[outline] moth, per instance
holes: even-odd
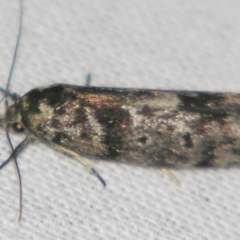
[[[20,221],[22,210],[22,190],[20,174],[17,164],[17,158],[24,148],[33,142],[40,141],[58,150],[66,153],[81,161],[101,182],[105,186],[105,181],[85,158],[91,157],[102,160],[113,161],[167,169],[172,168],[206,167],[211,166],[221,166],[239,164],[240,160],[240,132],[239,128],[240,116],[240,94],[209,92],[179,91],[168,91],[141,89],[106,88],[60,84],[44,87],[36,88],[28,92],[22,97],[9,92],[9,85],[20,38],[21,26],[19,32],[12,65],[6,89],[0,88],[6,98],[12,99],[13,104],[9,106],[6,101],[6,114],[0,117],[0,126],[5,128],[12,152],[8,159],[1,164],[0,169],[7,165],[11,160],[15,161],[18,170],[20,185]],[[9,131],[25,132],[26,138],[14,149],[9,137]]]
[[[111,160],[126,163],[137,164],[156,167],[164,167],[168,168],[221,166],[229,164],[235,164],[240,162],[240,132],[239,128],[240,114],[240,94],[222,93],[175,91],[169,91],[138,89],[126,89],[91,87],[85,87],[61,84],[57,84],[46,87],[33,89],[21,97],[17,97],[14,104],[7,109],[5,117],[0,122],[5,128],[20,132],[26,132],[26,139],[19,144],[15,150],[16,157],[32,141],[41,141],[59,150],[72,155],[82,161],[85,165],[90,166],[83,159],[90,157],[103,160]]]

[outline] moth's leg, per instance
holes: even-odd
[[[22,182],[20,172],[17,161],[17,157],[22,151],[22,150],[33,140],[27,137],[12,151],[12,152],[9,158],[5,161],[3,163],[0,167],[0,170],[5,166],[12,160],[14,160],[16,166],[19,179],[20,194],[19,197],[20,200],[19,201],[20,206],[19,211],[19,216],[18,221],[22,220],[21,219],[22,213]]]
[[[91,82],[91,74],[89,74],[91,73],[87,74],[86,79],[85,86],[90,86]]]
[[[11,93],[8,91],[7,91],[4,89],[0,87],[0,90],[3,94],[4,92],[4,97],[9,97],[13,100],[12,101],[16,102],[15,101],[19,98],[21,97],[19,95],[15,93]]]
[[[167,168],[161,168],[161,171],[165,174],[169,176],[176,184],[180,186],[181,184],[181,183],[175,175]]]
[[[106,186],[106,182],[105,181],[100,175],[87,160],[79,155],[73,151],[69,150],[69,149],[62,146],[57,145],[53,144],[54,147],[59,150],[67,153],[71,155],[80,161],[84,166],[88,168],[91,173],[94,174],[103,185],[104,187]]]
[[[15,157],[17,158],[22,151],[32,140],[33,139],[28,138],[27,136],[14,150],[11,154],[8,159],[4,161],[0,167],[0,170],[10,162]]]

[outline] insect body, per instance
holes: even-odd
[[[2,122],[5,127],[14,129],[19,132],[25,130],[27,137],[16,151],[16,155],[31,141],[40,140],[60,150],[75,156],[79,159],[88,156],[104,160],[114,160],[119,162],[132,163],[150,166],[167,167],[218,166],[240,162],[240,132],[239,128],[240,116],[240,94],[196,92],[125,89],[90,87],[84,87],[69,85],[59,84],[43,88],[33,89],[22,97],[18,98],[14,104],[7,109],[6,115]]]
[[[22,1],[20,0],[20,7],[19,30],[11,67],[5,90],[0,88],[6,97],[10,97],[14,103],[10,107],[5,100],[6,110],[6,115],[0,118],[0,126],[6,129],[6,133],[12,152],[9,158],[0,165],[0,170],[13,159],[15,163],[19,177],[20,193],[20,209],[19,220],[21,219],[22,209],[22,187],[19,169],[17,163],[17,157],[26,146],[34,141],[41,141],[80,160],[105,186],[105,182],[97,172],[87,161],[85,157],[92,157],[103,160],[112,160],[125,163],[137,164],[162,168],[172,168],[203,166],[221,166],[229,164],[235,164],[240,162],[240,132],[239,128],[240,116],[240,94],[176,91],[168,91],[152,90],[87,87],[59,84],[48,87],[33,89],[21,97],[9,93],[10,82],[17,54],[21,34],[22,14]],[[14,149],[9,138],[9,130],[26,133],[26,138]]]

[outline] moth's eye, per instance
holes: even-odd
[[[13,122],[12,127],[15,132],[23,132],[24,130],[24,128],[21,123],[14,123]]]

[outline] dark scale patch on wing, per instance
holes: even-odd
[[[232,150],[232,154],[235,155],[236,155],[240,156],[240,148],[233,148]]]
[[[150,117],[154,115],[154,111],[147,105],[144,105],[142,108],[142,110],[137,112],[137,114],[146,116]]]
[[[221,145],[230,145],[234,146],[236,143],[238,139],[237,139],[233,137],[231,137],[225,136],[223,140],[221,141]]]
[[[130,122],[130,114],[127,110],[120,108],[122,107],[114,106],[109,107],[107,106],[101,106],[101,107],[96,109],[96,118],[97,118],[99,123],[103,125],[108,129],[122,130],[121,128],[122,124],[129,124]]]
[[[220,123],[221,124],[225,124],[226,121],[225,120],[228,116],[228,114],[224,111],[219,111],[211,110],[207,115],[206,113],[204,114],[203,112],[202,123],[209,123],[211,121],[215,121]]]
[[[109,133],[106,133],[105,139],[103,141],[106,146],[108,150],[108,152],[107,156],[110,157],[114,157],[112,158],[119,156],[121,154],[120,149],[122,149],[122,136],[119,134],[118,133],[112,134],[108,132]]]
[[[87,132],[81,132],[81,138],[84,139],[89,139],[87,140],[91,139],[91,137],[89,133]]]
[[[204,150],[202,152],[202,158],[201,162],[200,162],[195,166],[200,167],[209,167],[214,165],[215,156],[214,151],[216,147],[215,141],[209,141],[204,145],[206,145]]]
[[[229,103],[228,109],[233,111],[238,115],[240,115],[240,104],[235,103],[231,103],[230,105]],[[240,95],[239,96],[240,98]]]
[[[50,92],[48,88],[48,92],[47,94],[49,95],[48,100],[48,102],[47,102],[50,106],[55,107],[55,106],[64,104],[67,101],[71,102],[72,101],[76,100],[77,97],[75,93],[73,92],[68,91],[61,86],[57,85],[58,86],[53,86],[50,90]]]
[[[39,104],[42,103],[42,102],[51,107],[55,107],[63,104],[66,100],[71,101],[76,99],[76,93],[68,91],[63,87],[65,86],[57,85],[49,88],[41,89],[34,89],[29,92],[24,96],[26,96],[30,99],[31,99],[29,107],[29,111],[38,111]]]
[[[129,125],[131,125],[131,119],[130,114],[127,110],[123,109],[119,106],[113,106],[109,107],[107,106],[103,106],[101,107],[96,109],[95,114],[96,117],[98,121],[104,128],[105,132],[103,142],[106,146],[108,150],[108,156],[111,157],[115,157],[119,155],[122,148],[123,148],[123,144],[122,140],[124,135],[129,129]],[[129,134],[131,133],[126,133]]]
[[[71,138],[69,138],[69,136],[67,134],[58,132],[56,133],[55,133],[53,138],[52,139],[53,142],[57,144],[63,143],[66,142],[71,142]]]
[[[206,112],[201,114],[200,119],[197,121],[192,122],[191,125],[192,129],[194,129],[194,132],[200,134],[205,134],[207,129],[208,129],[208,125],[212,123],[210,122],[216,122],[220,124],[220,126],[224,126],[222,125],[226,124],[226,119],[228,115],[225,113],[218,112],[218,113],[213,111],[209,111],[208,115]]]
[[[236,146],[238,146],[237,142],[238,144],[238,139],[225,137],[224,142],[221,143],[227,145],[232,146],[232,153],[233,155],[237,155],[240,156],[240,148]]]
[[[39,132],[39,133],[43,132],[42,124],[39,123],[36,127],[37,132]]]
[[[212,108],[209,106],[214,106],[216,107],[221,106],[222,102],[226,99],[225,98],[223,95],[219,94],[213,94],[215,95],[208,93],[197,93],[193,94],[178,94],[178,97],[181,101],[180,106],[178,106],[184,110],[193,111],[198,111],[202,109],[208,108]]]
[[[58,129],[59,125],[60,125],[60,121],[57,119],[52,119],[51,123],[51,127],[57,129]]]
[[[185,147],[188,148],[192,148],[194,145],[192,140],[191,135],[190,133],[186,133],[183,137],[183,138],[185,141]]]
[[[194,112],[202,115],[199,121],[194,123],[195,127],[195,129],[199,132],[204,132],[205,130],[205,126],[211,122],[212,121],[218,122],[221,125],[226,123],[226,118],[228,117],[227,110],[220,107],[225,99],[224,95],[219,94],[211,95],[213,94],[205,93],[195,93],[193,94],[178,94],[178,96],[181,101],[179,105],[179,109],[185,111],[190,112]]]
[[[145,144],[146,143],[148,138],[144,136],[139,138],[138,137],[137,141],[143,144]]]
[[[87,114],[85,109],[81,107],[82,108],[79,108],[75,109],[75,113],[73,122],[71,123],[74,124],[79,124],[87,122],[88,120]]]

